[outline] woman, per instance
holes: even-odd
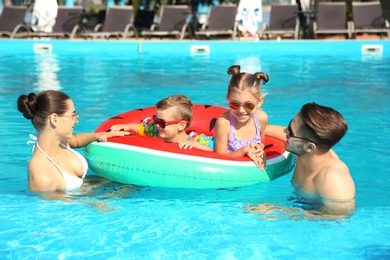
[[[73,131],[74,125],[78,123],[78,114],[72,101],[69,96],[62,92],[53,90],[46,90],[37,95],[34,92],[27,95],[21,95],[17,100],[18,109],[26,119],[31,120],[34,127],[38,133],[38,139],[31,135],[34,141],[35,145],[32,157],[28,164],[28,186],[29,190],[34,192],[53,191],[68,191],[80,188],[88,169],[87,161],[81,154],[70,147],[82,147],[94,141],[104,141],[113,136],[122,136],[128,134],[128,132],[119,131],[106,133],[83,133],[73,135]]]

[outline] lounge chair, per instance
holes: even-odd
[[[351,21],[351,28],[352,34],[356,37],[357,34],[362,33],[368,33],[379,34],[381,35],[386,34],[390,39],[390,33],[389,22],[383,18],[382,14],[381,3],[379,2],[352,2],[352,7],[353,21]]]
[[[24,19],[26,14],[27,8],[26,6],[4,6],[2,12],[0,16],[0,35],[1,37],[14,38],[14,37],[19,30],[25,30],[26,32],[27,28],[24,24]]]
[[[79,36],[86,38],[108,38],[113,37],[125,39],[133,36],[138,39],[138,33],[136,29],[132,24],[133,14],[133,6],[110,6],[107,10],[104,22],[103,24],[97,24],[93,31],[85,31],[80,33]]]
[[[313,32],[316,39],[320,34],[325,35],[340,34],[347,35],[348,38],[351,38],[351,32],[347,23],[346,5],[345,2],[323,2],[318,4],[318,11],[316,17],[314,22],[313,20]]]
[[[181,40],[184,39],[187,34],[189,34],[189,28],[187,20],[190,13],[188,6],[162,6],[160,17],[160,22],[151,26],[150,30],[143,31],[142,35],[146,38],[157,37],[161,38],[166,37],[175,37]]]
[[[34,31],[30,28],[27,29],[27,32],[17,33],[14,38],[38,38],[42,37],[57,38],[67,38],[72,39],[74,38],[79,27],[79,24],[81,20],[83,10],[81,6],[67,7],[69,6],[59,6],[57,15],[55,23],[53,27],[53,32],[48,32]]]
[[[207,22],[203,24],[199,31],[194,32],[198,38],[206,38],[208,39],[213,36],[228,36],[234,40],[239,36],[238,33],[236,18],[237,12],[237,6],[231,5],[212,5],[209,16]]]
[[[295,39],[298,39],[299,29],[299,23],[297,18],[298,14],[298,6],[289,4],[272,4],[270,12],[270,21],[269,26],[267,26],[258,32],[259,38],[261,39],[265,36],[268,40],[270,35],[275,36],[291,36]]]

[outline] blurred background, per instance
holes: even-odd
[[[59,5],[76,6],[83,6],[83,15],[80,23],[81,27],[87,30],[93,29],[98,24],[103,24],[105,17],[107,7],[115,5],[123,6],[132,5],[134,12],[134,22],[137,18],[137,14],[138,10],[144,10],[148,12],[153,12],[152,22],[158,24],[161,7],[165,5],[187,5],[191,7],[191,14],[188,19],[190,27],[193,32],[199,29],[207,20],[211,5],[231,4],[239,6],[241,0],[49,0],[52,1],[57,1]],[[352,21],[352,2],[381,2],[383,18],[390,22],[390,0],[249,0],[257,3],[255,4],[261,7],[262,20],[259,25],[262,27],[269,25],[270,11],[271,4],[297,4],[299,8],[299,18],[302,28],[306,28],[315,18],[315,14],[317,9],[318,3],[323,2],[345,2],[347,9],[347,20]],[[35,0],[0,0],[0,13],[3,5],[23,5],[32,8]],[[304,38],[312,39],[312,34],[301,37]]]

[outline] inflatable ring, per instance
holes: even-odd
[[[161,139],[133,134],[128,136],[110,138],[107,142],[93,142],[85,147],[84,154],[89,164],[90,170],[99,176],[122,183],[149,186],[185,188],[228,188],[252,185],[273,180],[290,172],[295,164],[295,157],[284,149],[285,143],[280,140],[266,136],[265,145],[267,164],[266,169],[261,171],[248,156],[238,157],[220,154],[210,151],[195,149],[179,149],[177,143],[166,143]],[[193,105],[193,120],[187,132],[193,132],[213,136],[216,119],[227,110],[221,107],[204,105]],[[94,132],[108,131],[113,124],[139,123],[147,117],[155,114],[156,107],[149,107],[126,112],[111,118],[102,123]]]

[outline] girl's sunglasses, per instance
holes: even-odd
[[[155,114],[153,117],[153,119],[154,123],[159,126],[159,127],[163,129],[168,125],[176,124],[181,122],[183,121],[187,123],[188,125],[189,121],[188,120],[180,119],[178,120],[166,121],[162,119],[157,118]]]
[[[249,101],[242,103],[238,101],[234,100],[229,100],[228,103],[230,108],[234,110],[238,110],[241,106],[247,111],[251,111],[254,110],[258,102],[254,103],[250,101]]]

